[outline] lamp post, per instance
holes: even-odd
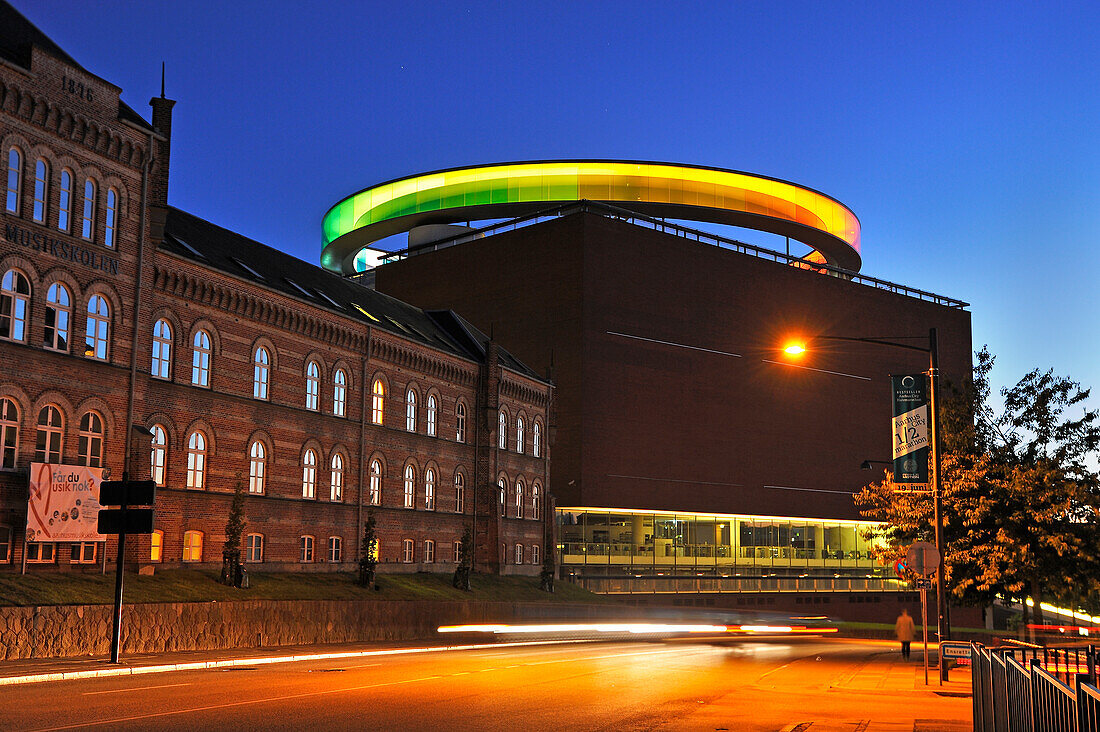
[[[937,409],[938,403],[938,384],[939,368],[937,328],[929,329],[928,347],[896,342],[884,339],[822,335],[816,339],[866,343],[927,353],[929,357],[930,410],[932,488],[933,499],[935,544],[939,557],[936,573],[937,617],[937,633],[941,642],[950,638],[950,628],[946,610],[946,594],[944,590],[944,556],[942,534],[942,511],[939,430]],[[782,349],[789,355],[800,355],[808,349],[801,343],[792,343]]]

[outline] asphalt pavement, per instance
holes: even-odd
[[[760,730],[792,732],[958,731],[971,729],[968,671],[956,668],[943,688],[932,671],[926,688],[919,658],[904,663],[895,643],[831,637],[769,640],[625,642],[506,645],[450,642],[449,648],[380,644],[158,655],[128,658],[120,668],[98,659],[0,662],[0,730],[290,729],[607,730]]]

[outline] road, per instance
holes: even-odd
[[[804,730],[848,730],[969,730],[969,699],[937,697],[930,692],[889,690],[873,679],[870,684],[844,683],[867,676],[868,663],[899,668],[882,643],[805,638],[785,642],[742,641],[724,644],[690,641],[536,645],[241,667],[47,683],[0,688],[0,730],[109,729],[113,730],[330,729],[437,730]],[[915,667],[901,667],[901,675],[915,676]]]

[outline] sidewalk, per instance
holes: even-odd
[[[875,654],[853,672],[831,684],[831,688],[840,691],[879,692],[918,692],[947,697],[971,696],[970,666],[957,666],[950,670],[947,681],[940,684],[938,677],[937,650],[930,643],[929,654],[928,685],[925,685],[923,654],[916,646],[909,661],[904,661],[896,649],[896,643],[888,642],[889,649],[880,654]]]

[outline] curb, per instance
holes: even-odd
[[[169,664],[34,674],[20,676],[0,677],[0,686],[5,686],[95,678],[139,675],[166,672],[210,669],[322,660],[468,650],[588,642],[584,640],[557,640],[502,643],[490,643],[338,652],[216,660]]]

